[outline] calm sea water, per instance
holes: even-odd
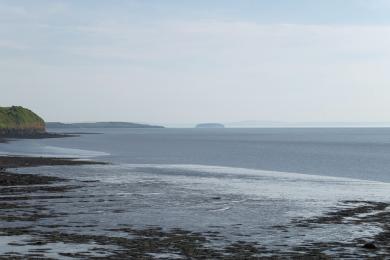
[[[0,151],[4,153],[81,156],[101,156],[99,159],[116,163],[147,164],[192,164],[235,167],[328,176],[347,177],[369,180],[390,181],[390,128],[352,128],[348,129],[332,128],[315,129],[311,128],[294,128],[290,129],[91,129],[85,130],[76,129],[72,131],[90,131],[103,134],[95,135],[84,135],[74,138],[18,141],[12,144],[0,146]]]
[[[132,225],[140,228],[151,225],[166,228],[180,228],[203,232],[212,231],[220,233],[222,238],[214,243],[231,242],[239,240],[262,241],[265,246],[285,250],[303,244],[327,241],[344,241],[375,235],[380,230],[374,225],[360,226],[356,224],[324,225],[314,229],[293,225],[294,220],[316,216],[340,206],[343,200],[361,200],[390,201],[390,129],[385,128],[343,129],[328,129],[87,129],[98,134],[83,134],[79,137],[58,139],[22,140],[0,145],[0,151],[5,154],[21,154],[88,158],[110,162],[108,166],[67,166],[22,169],[18,171],[71,178],[75,184],[82,181],[99,180],[89,185],[83,184],[84,188],[72,190],[67,198],[51,200],[49,206],[47,201],[35,201],[36,206],[42,203],[53,213],[69,213],[59,217],[39,220],[33,225],[64,225],[67,232],[108,234],[106,230],[123,225]],[[80,223],[97,225],[92,228],[80,228]],[[9,250],[11,246],[3,245],[4,250]],[[275,226],[284,226],[282,230],[275,229]],[[78,223],[73,229],[71,223]]]

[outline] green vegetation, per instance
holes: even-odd
[[[10,107],[0,107],[0,135],[30,135],[40,133],[45,133],[45,124],[43,119],[31,111],[25,108],[18,106],[14,106]]]

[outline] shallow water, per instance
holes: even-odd
[[[72,179],[68,184],[82,187],[67,192],[64,198],[31,200],[26,203],[44,206],[47,212],[58,215],[54,218],[42,218],[30,224],[41,230],[56,224],[56,230],[73,233],[129,237],[129,234],[108,230],[127,225],[140,229],[152,226],[161,227],[165,230],[176,228],[218,235],[210,238],[214,246],[225,245],[237,241],[255,241],[268,248],[286,251],[298,246],[321,242],[347,242],[359,238],[369,238],[381,231],[377,225],[347,222],[337,225],[319,225],[315,228],[294,224],[301,220],[321,215],[336,208],[349,207],[342,201],[390,201],[390,183],[382,182],[390,180],[388,171],[390,164],[390,129],[245,129],[191,130],[181,129],[125,130],[99,130],[108,132],[100,135],[85,135],[75,138],[37,140],[25,140],[0,145],[3,153],[25,153],[30,154],[89,158],[111,162],[111,165],[45,167],[18,169],[18,173],[34,173]],[[11,226],[26,225],[26,223],[13,222],[4,224]],[[0,251],[11,249],[2,245]]]
[[[40,140],[22,140],[7,144],[0,144],[0,152],[6,153],[47,155],[76,157],[100,156],[104,160],[116,163],[151,164],[188,164],[224,166],[286,172],[292,172],[319,175],[383,181],[390,181],[390,128],[317,128],[294,128],[290,129],[72,129],[66,131],[81,132],[93,132],[102,134],[83,135],[73,138],[48,139]]]
[[[129,224],[140,229],[150,226],[158,226],[167,229],[178,228],[200,232],[218,232],[222,238],[216,239],[215,243],[227,243],[241,240],[248,241],[262,241],[262,245],[269,247],[291,247],[310,242],[346,241],[375,234],[379,231],[377,227],[368,225],[362,226],[349,224],[334,226],[329,225],[315,229],[295,226],[292,222],[301,219],[317,216],[340,205],[340,201],[353,200],[390,201],[390,184],[379,182],[291,173],[273,172],[238,168],[195,165],[149,165],[121,164],[122,165],[62,167],[42,167],[19,170],[18,172],[33,173],[71,178],[76,186],[78,182],[98,180],[78,189],[68,192],[67,197],[53,200],[34,201],[36,207],[38,202],[47,207],[49,212],[66,213],[63,217],[59,217],[39,220],[33,224],[39,226],[64,225],[63,231],[70,232],[106,235],[122,235],[107,233],[106,230]],[[80,224],[89,227],[80,229]]]

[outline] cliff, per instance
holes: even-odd
[[[4,137],[19,137],[39,135],[40,134],[45,133],[45,125],[44,120],[33,112],[28,109],[18,106],[13,106],[11,107],[0,107],[0,136]]]

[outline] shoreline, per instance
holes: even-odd
[[[49,166],[53,166],[57,165],[58,166],[63,165],[61,166],[72,165],[94,165],[99,164],[101,165],[108,164],[104,162],[84,160],[79,160],[79,158],[72,158],[50,157],[45,157],[23,156],[8,155],[4,156],[0,156],[0,168],[4,168],[6,169],[10,168],[29,167]]]
[[[76,160],[76,158],[55,158],[39,157],[17,156],[0,156],[0,186],[36,185],[39,184],[50,184],[56,181],[63,181],[64,179],[56,178],[58,177],[43,176],[31,174],[21,174],[13,173],[7,170],[13,169],[29,167],[50,166],[59,166],[82,165],[103,165],[108,163],[93,161],[88,161]]]
[[[386,209],[390,207],[390,203],[367,201],[343,201],[344,207],[314,218],[298,220],[292,225],[313,229],[323,225],[338,225],[347,222],[354,224],[371,224],[376,225],[383,230],[372,237],[361,238],[348,242],[329,241],[325,243],[307,244],[284,251],[262,247],[260,243],[238,241],[221,248],[210,247],[210,242],[218,238],[220,234],[208,233],[199,233],[181,229],[165,230],[159,227],[150,227],[143,229],[136,229],[129,225],[110,230],[110,232],[128,234],[129,238],[113,236],[71,233],[58,231],[58,227],[66,228],[66,226],[45,226],[46,231],[41,231],[30,225],[31,221],[48,218],[54,218],[66,215],[53,212],[49,215],[44,207],[35,205],[34,201],[38,199],[53,203],[53,199],[65,198],[69,196],[68,192],[82,187],[86,188],[94,183],[82,183],[75,185],[70,183],[71,179],[33,174],[20,174],[8,172],[21,167],[89,165],[98,164],[104,166],[105,162],[83,161],[73,159],[15,156],[0,156],[0,167],[9,169],[0,171],[0,223],[27,223],[19,227],[7,227],[3,225],[0,229],[0,239],[5,236],[31,236],[28,243],[17,245],[11,244],[11,247],[23,246],[31,249],[36,245],[48,245],[57,243],[85,245],[91,243],[96,244],[96,251],[90,250],[72,253],[59,251],[58,255],[78,258],[87,257],[98,257],[100,253],[102,259],[154,259],[154,257],[167,255],[166,259],[179,256],[195,259],[269,259],[280,258],[326,259],[337,257],[381,257],[390,256],[390,228],[387,224],[390,220],[390,213]],[[0,259],[11,257],[18,259],[33,257],[47,258],[47,250],[36,251],[32,250],[27,253],[16,255],[14,253],[0,254]],[[276,230],[289,228],[288,227],[272,227]]]
[[[49,132],[46,132],[42,133],[38,133],[21,135],[19,134],[13,134],[1,135],[0,137],[0,141],[6,142],[10,141],[14,139],[39,139],[58,138],[75,137],[79,136],[79,133],[59,133]]]
[[[56,243],[63,245],[76,245],[84,249],[70,253],[66,247],[56,253],[59,257],[109,259],[220,259],[266,259],[285,258],[314,259],[377,257],[390,257],[390,228],[387,224],[390,220],[390,212],[386,211],[390,204],[382,202],[366,201],[344,201],[345,207],[337,209],[314,218],[292,221],[291,225],[270,227],[277,232],[281,232],[292,227],[304,227],[314,231],[318,226],[331,225],[339,225],[349,221],[353,225],[364,224],[378,226],[382,231],[371,237],[356,239],[348,242],[342,241],[326,241],[322,243],[308,243],[294,247],[287,246],[279,249],[263,247],[262,241],[254,242],[249,242],[244,238],[238,241],[232,241],[222,246],[212,246],[224,237],[221,233],[210,231],[202,233],[189,230],[178,229],[164,230],[158,226],[152,226],[139,229],[135,228],[128,222],[106,231],[113,232],[108,235],[100,235],[72,231],[72,225],[56,223],[55,218],[71,217],[70,213],[50,211],[51,205],[58,204],[57,200],[71,201],[72,197],[71,193],[76,190],[88,189],[89,185],[96,185],[96,181],[75,181],[64,176],[56,177],[25,173],[21,174],[12,172],[14,169],[47,166],[105,165],[105,162],[77,160],[79,158],[63,158],[20,156],[9,156],[0,156],[0,250],[3,237],[19,238],[18,242],[3,244],[6,248],[10,248],[10,252],[0,252],[0,259],[21,259],[30,258],[49,259],[52,253],[49,248],[55,247]],[[57,134],[51,133],[30,137],[34,139],[76,137],[76,133]],[[80,228],[95,227],[99,230],[99,226],[87,223],[79,222]],[[0,142],[6,142],[25,138],[1,137]],[[117,237],[115,233],[126,234],[127,237]],[[57,224],[48,224],[46,220],[51,220]],[[90,244],[96,245],[92,249],[88,249]],[[25,241],[21,238],[30,237]],[[21,250],[25,253],[15,253]],[[18,223],[16,228],[13,223]]]

